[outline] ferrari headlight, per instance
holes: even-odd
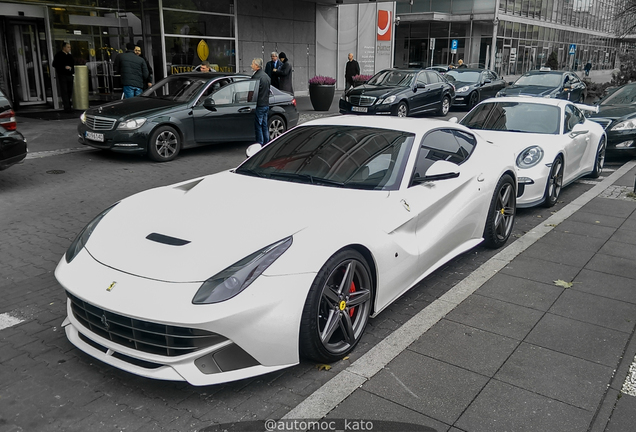
[[[611,130],[615,131],[619,131],[636,129],[636,119],[630,119],[621,122],[612,127]]]
[[[544,153],[541,147],[537,146],[531,146],[522,151],[517,158],[516,163],[519,168],[525,169],[530,168],[538,164],[542,160]]]
[[[455,91],[459,92],[457,93],[465,92],[469,90],[469,86],[464,86],[462,87]]]
[[[86,111],[85,111],[81,114],[80,119],[81,123],[84,124],[86,123]]]
[[[207,304],[218,303],[229,299],[235,296],[245,289],[257,278],[292,245],[292,237],[287,237],[252,254],[237,262],[213,276],[203,283],[195,295],[192,301],[193,304]]]
[[[92,220],[79,234],[71,244],[68,249],[65,255],[66,262],[70,263],[85,246],[89,238],[99,223],[104,217],[116,204],[115,204],[105,210]]]
[[[117,129],[120,130],[132,130],[137,129],[143,125],[146,121],[146,118],[135,118],[137,119],[132,119],[124,121],[123,121],[118,125]]]

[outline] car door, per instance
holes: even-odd
[[[226,85],[214,91],[205,98],[200,98],[198,104],[193,107],[194,129],[195,140],[199,143],[226,141],[247,141],[255,139],[254,120],[257,96],[257,80],[241,80]],[[208,105],[211,100],[214,106]]]
[[[485,70],[481,72],[481,84],[482,82],[481,91],[481,101],[487,98],[494,97],[497,92],[503,87],[495,75],[491,71]]]
[[[444,88],[444,80],[437,72],[433,71],[426,71],[427,76],[427,80],[429,83],[430,88],[429,91],[429,98],[427,106],[427,110],[437,109],[441,101]]]
[[[565,153],[564,170],[564,183],[570,182],[573,178],[577,177],[583,168],[582,163],[590,142],[590,132],[589,128],[585,123],[585,117],[577,108],[570,104],[565,107],[564,114],[564,134],[565,144],[564,149]]]
[[[410,113],[418,113],[423,111],[430,102],[430,97],[431,89],[428,82],[426,73],[424,71],[420,71],[415,77],[414,82],[412,85],[412,93],[408,100]]]

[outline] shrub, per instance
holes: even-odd
[[[371,75],[365,75],[359,74],[361,75],[356,75],[352,77],[354,84],[354,86],[357,86],[365,83],[373,76]]]
[[[553,51],[552,51],[548,57],[548,58],[545,64],[546,67],[550,67],[553,70],[557,70],[559,69],[557,53]]]
[[[336,81],[337,80],[331,77],[321,76],[315,76],[309,80],[309,84],[312,85],[335,85]]]

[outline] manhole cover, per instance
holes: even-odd
[[[45,172],[48,174],[62,174],[66,172],[63,170],[50,170]]]

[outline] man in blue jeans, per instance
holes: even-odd
[[[264,145],[269,142],[268,117],[269,106],[270,80],[269,76],[262,70],[263,66],[263,62],[262,58],[255,58],[252,62],[251,67],[254,72],[252,79],[258,79],[258,94],[257,103],[255,111],[255,130],[256,142]]]
[[[144,89],[150,75],[148,68],[144,59],[134,53],[135,45],[130,42],[126,44],[127,52],[118,55],[115,60],[114,69],[116,73],[120,74],[123,87],[124,98],[130,98],[139,95]]]

